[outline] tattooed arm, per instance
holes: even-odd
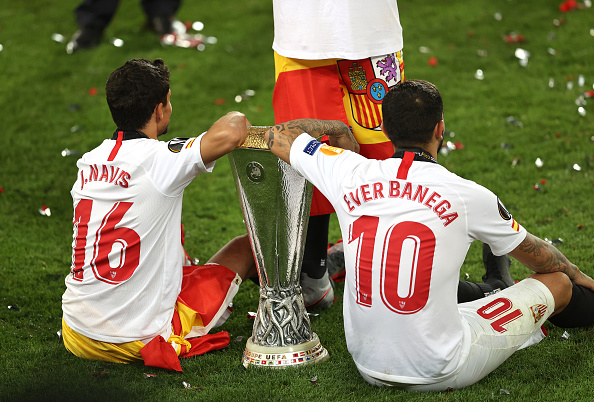
[[[556,248],[548,243],[533,235],[528,233],[523,242],[509,254],[530,269],[538,273],[545,274],[555,272],[563,272],[575,283],[594,290],[594,280],[587,275],[580,271],[578,267],[572,263]]]
[[[329,136],[331,145],[356,152],[359,152],[359,145],[354,138],[349,128],[343,122],[334,120],[333,121],[312,119],[298,119],[276,125],[266,132],[265,137],[268,146],[275,155],[286,162],[290,164],[290,150],[293,143],[296,138],[303,133],[307,133],[313,137],[318,138],[325,134]]]

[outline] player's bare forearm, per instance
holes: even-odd
[[[266,133],[265,138],[268,146],[274,154],[289,164],[290,149],[295,139],[304,132],[315,138],[319,138],[324,135],[328,135],[330,140],[330,144],[334,146],[357,152],[359,151],[359,146],[348,127],[343,122],[334,120],[302,119],[298,119],[279,124],[273,127]]]
[[[553,246],[539,238],[528,233],[523,242],[510,254],[519,261],[525,265],[530,269],[538,273],[564,272],[570,279],[574,280],[580,270],[573,264],[558,250]]]
[[[247,135],[247,128],[250,124],[245,115],[239,112],[230,112],[216,121],[205,134],[201,141],[201,153],[204,164],[208,164],[232,151],[244,142]]]
[[[594,280],[580,270],[576,265],[572,263],[555,247],[539,238],[528,233],[523,242],[513,251],[509,254],[524,265],[535,272],[544,274],[555,272],[563,272],[575,283],[585,286],[594,290]]]
[[[324,135],[328,135],[330,141],[330,145],[352,151],[358,153],[360,148],[348,126],[341,121],[331,120],[300,119],[293,121],[302,127],[304,131],[318,139]]]

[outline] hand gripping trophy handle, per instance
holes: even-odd
[[[284,367],[322,361],[329,356],[312,329],[303,300],[300,283],[300,271],[311,202],[312,186],[289,165],[272,154],[264,140],[264,134],[271,127],[249,127],[246,142],[229,154],[229,158],[248,233],[256,260],[260,283],[260,299],[252,334],[248,340],[243,357],[243,366]]]

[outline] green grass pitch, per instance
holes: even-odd
[[[69,192],[76,175],[75,157],[95,147],[115,130],[106,104],[104,86],[109,73],[130,58],[163,58],[171,68],[173,118],[167,138],[196,135],[208,129],[213,121],[232,109],[245,113],[253,125],[273,124],[272,95],[274,84],[272,3],[266,0],[184,1],[178,16],[183,21],[203,21],[205,35],[218,39],[201,51],[160,46],[155,35],[143,29],[144,17],[138,1],[123,1],[99,48],[70,55],[51,35],[59,33],[68,39],[76,28],[73,12],[79,0],[4,1],[0,12],[0,401],[202,400],[207,401],[271,400],[348,401],[391,400],[414,401],[588,401],[594,399],[594,331],[588,329],[570,330],[566,340],[563,331],[548,325],[549,335],[542,343],[517,353],[477,385],[448,393],[414,394],[369,386],[359,375],[346,347],[342,326],[342,284],[337,284],[337,302],[331,309],[311,318],[313,328],[332,357],[322,364],[284,370],[244,369],[240,358],[253,326],[246,313],[257,308],[258,290],[252,283],[244,284],[234,302],[234,314],[222,328],[231,334],[231,345],[222,350],[182,361],[183,374],[137,365],[109,364],[75,358],[64,349],[56,334],[61,325],[61,297],[71,262],[72,204]],[[485,185],[499,195],[516,220],[538,237],[558,240],[557,247],[589,275],[593,275],[594,99],[581,96],[594,89],[594,8],[580,8],[561,14],[558,0],[438,0],[434,1],[400,1],[406,79],[425,79],[436,83],[444,98],[446,128],[459,148],[439,157],[439,162],[457,174]],[[212,174],[200,176],[186,191],[183,218],[188,252],[203,262],[245,228],[228,161],[222,158]],[[460,276],[479,282],[482,275],[480,245],[474,243]],[[514,261],[511,275],[520,280],[530,272]],[[524,66],[515,54],[518,48],[530,53]],[[249,89],[256,94],[237,104],[234,99]],[[331,239],[341,237],[335,220],[331,221]],[[123,39],[123,47],[113,46],[111,38]],[[51,212],[50,217],[39,212],[44,204]]]

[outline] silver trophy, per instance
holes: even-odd
[[[289,165],[272,154],[264,140],[264,133],[271,127],[249,127],[246,142],[228,155],[230,161],[248,233],[256,260],[260,283],[260,298],[252,334],[248,340],[243,356],[243,366],[286,367],[322,361],[328,357],[328,352],[321,344],[317,335],[312,331],[310,321],[305,308],[300,283],[300,272],[311,201],[312,186]]]

